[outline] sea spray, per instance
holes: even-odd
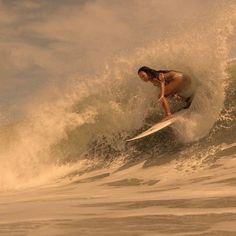
[[[164,153],[172,152],[178,142],[191,142],[203,137],[208,133],[219,116],[225,98],[224,87],[227,82],[227,76],[225,72],[225,65],[228,59],[228,44],[227,39],[232,31],[231,20],[234,16],[235,5],[231,4],[216,3],[208,2],[202,5],[189,0],[185,11],[181,14],[173,9],[178,9],[178,4],[174,5],[172,1],[164,3],[152,1],[150,5],[139,2],[135,7],[136,11],[131,11],[134,18],[139,18],[144,13],[149,13],[145,23],[128,18],[127,23],[130,27],[129,40],[133,39],[134,43],[109,38],[106,50],[98,56],[85,56],[81,68],[73,78],[58,82],[59,91],[49,84],[48,88],[41,92],[37,93],[25,108],[26,112],[24,118],[5,128],[1,135],[2,147],[0,161],[0,167],[1,189],[22,187],[26,186],[29,180],[36,179],[40,176],[47,176],[51,169],[57,169],[69,163],[75,163],[84,158],[96,158],[102,162],[121,156],[128,158],[142,157],[146,153],[158,156]],[[189,75],[198,85],[194,100],[190,109],[191,118],[182,122],[178,140],[171,131],[166,131],[139,145],[132,144],[128,147],[124,141],[127,137],[136,133],[158,120],[163,115],[161,107],[153,107],[153,103],[157,102],[158,94],[158,89],[149,84],[144,83],[137,77],[137,70],[142,64],[158,69],[170,69],[182,71]],[[113,8],[104,10],[91,4],[86,10],[98,13],[110,12]],[[173,22],[161,9],[168,9],[172,9]],[[117,48],[117,55],[114,51],[108,60],[105,56],[109,49]],[[113,18],[112,28],[116,28],[118,33],[121,24]],[[84,68],[91,68],[89,75],[85,75]],[[127,51],[118,52],[121,48],[128,48]],[[115,14],[123,14],[121,9]],[[96,62],[90,59],[96,57]],[[43,180],[47,183],[47,177]],[[6,137],[9,142],[5,143]]]

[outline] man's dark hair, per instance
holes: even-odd
[[[146,73],[151,79],[158,78],[159,74],[157,71],[146,66],[142,66],[144,67],[139,68],[138,73],[142,71]]]
[[[142,71],[146,73],[151,79],[158,78],[159,78],[159,74],[162,73],[166,73],[171,71],[169,70],[158,70],[158,71],[153,69],[146,66],[142,66],[144,67],[139,68],[138,73]]]

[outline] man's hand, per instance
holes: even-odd
[[[161,97],[157,100],[160,102],[161,102],[166,98],[163,96],[159,96]]]

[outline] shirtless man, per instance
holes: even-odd
[[[160,93],[159,100],[162,105],[163,109],[164,109],[165,115],[163,119],[164,120],[171,118],[171,112],[169,104],[167,98],[172,96],[176,98],[180,98],[186,102],[186,106],[183,108],[188,108],[191,104],[194,95],[194,91],[191,78],[187,75],[182,73],[182,72],[171,70],[159,70],[157,71],[148,67],[144,66],[138,70],[138,74],[141,79],[146,82],[151,82],[154,86],[158,86],[160,89]]]

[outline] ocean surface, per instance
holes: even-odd
[[[23,70],[13,75],[17,78],[2,76],[5,87],[1,87],[0,116],[0,236],[62,236],[67,235],[96,236],[160,236],[208,236],[236,236],[236,65],[233,35],[236,16],[235,1],[190,1],[186,1],[181,16],[177,10],[179,4],[172,5],[173,1],[150,1],[149,5],[137,0],[136,5],[128,1],[124,6],[122,1],[98,1],[86,3],[80,1],[80,14],[75,7],[75,1],[68,1],[68,5],[59,1],[56,7],[50,2],[42,5],[27,1],[25,7],[14,2],[4,2],[0,4],[7,12],[16,14],[22,21],[14,22],[15,18],[8,18],[6,36],[20,22],[25,23],[18,36],[25,37],[10,55],[13,59],[12,70]],[[132,142],[125,141],[150,127],[161,119],[163,112],[157,102],[158,92],[157,88],[140,80],[137,75],[137,69],[143,65],[159,69],[172,69],[183,71],[191,77],[196,89],[195,96],[186,116],[173,125],[145,138]],[[185,105],[181,102],[170,100],[172,112],[180,110]],[[170,9],[171,19],[162,13],[165,8]],[[106,30],[96,30],[106,22]],[[38,76],[43,77],[42,81],[32,82]],[[9,58],[1,61],[2,65],[8,63]],[[87,22],[89,27],[84,27],[80,22]],[[23,83],[19,76],[26,78],[27,74],[27,79]],[[12,48],[17,42],[6,46]],[[81,19],[77,22],[77,13]],[[68,71],[74,71],[67,77]],[[1,44],[6,39],[0,38]],[[64,7],[60,11],[60,3]],[[54,24],[59,21],[61,26]],[[78,33],[74,30],[78,27]]]

